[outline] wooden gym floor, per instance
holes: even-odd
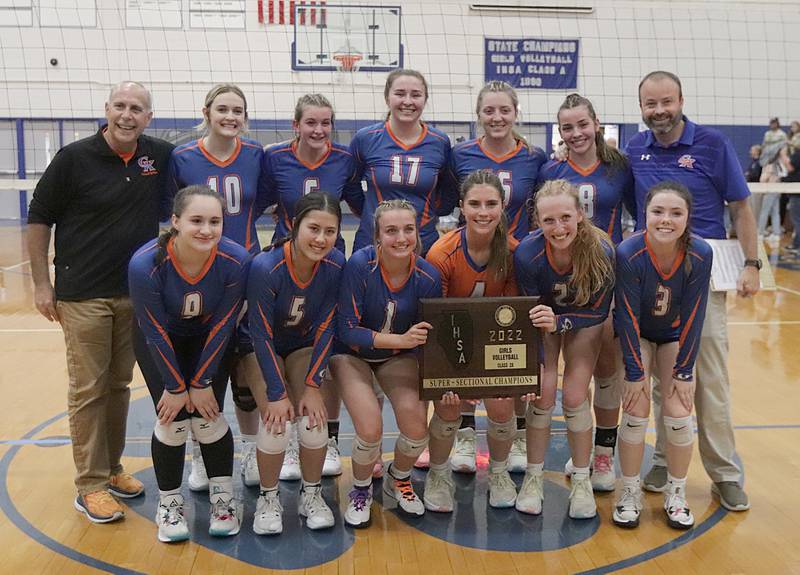
[[[126,520],[108,525],[93,525],[73,509],[74,487],[68,424],[65,414],[67,380],[63,339],[60,329],[37,314],[32,305],[32,286],[24,243],[24,227],[14,223],[0,224],[0,379],[4,412],[0,420],[0,536],[4,549],[0,573],[178,573],[433,574],[598,573],[800,573],[800,525],[800,490],[791,482],[800,475],[800,361],[800,262],[773,254],[778,291],[761,293],[753,301],[729,297],[730,368],[738,452],[745,465],[750,512],[726,513],[711,496],[707,477],[696,455],[691,468],[687,492],[698,525],[684,534],[665,526],[660,495],[646,494],[641,527],[633,532],[616,529],[610,522],[614,494],[598,495],[599,519],[575,522],[566,517],[568,483],[560,472],[568,455],[562,424],[557,423],[547,462],[545,511],[541,518],[524,517],[513,510],[491,510],[486,504],[485,461],[476,478],[458,477],[458,510],[452,515],[428,514],[420,520],[408,520],[383,507],[377,494],[372,527],[356,532],[342,527],[341,514],[350,484],[348,459],[340,479],[325,481],[326,498],[337,506],[337,527],[327,533],[311,533],[301,527],[295,513],[297,485],[282,484],[286,531],[274,538],[257,538],[250,532],[256,489],[245,490],[246,522],[239,537],[213,541],[208,538],[205,496],[187,495],[193,541],[170,546],[157,542],[152,520],[157,492],[148,451],[154,412],[138,371],[134,383],[124,464],[147,484],[148,495],[132,502]],[[386,454],[393,444],[391,417],[387,414]],[[343,449],[348,449],[352,428],[343,423]],[[235,419],[228,401],[226,412],[235,431]],[[421,484],[425,475],[415,471],[415,482]]]

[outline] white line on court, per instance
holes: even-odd
[[[0,334],[28,333],[60,333],[63,331],[59,328],[10,328],[8,329],[0,329]]]
[[[791,294],[800,296],[800,291],[799,291],[781,286],[776,286],[778,290],[784,291]]]
[[[800,324],[800,320],[775,320],[771,321],[728,321],[726,325],[744,326],[767,325],[796,325]]]

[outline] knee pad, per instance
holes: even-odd
[[[619,408],[621,404],[622,388],[623,380],[618,372],[610,377],[604,378],[594,377],[594,392],[593,405],[599,408],[610,410]]]
[[[285,452],[288,446],[290,433],[288,431],[280,434],[275,434],[268,431],[261,421],[256,438],[257,449],[265,454],[276,455]]]
[[[154,430],[154,434],[157,440],[165,445],[172,447],[178,447],[184,445],[187,441],[191,425],[189,420],[182,420],[180,421],[174,421],[167,425],[163,425],[157,421]]]
[[[402,454],[414,459],[418,458],[428,444],[428,435],[420,439],[410,439],[401,432],[398,436],[396,443],[397,450]]]
[[[567,428],[571,432],[577,433],[584,432],[591,429],[593,425],[591,410],[588,400],[584,400],[580,405],[575,408],[568,408],[562,405]]]
[[[196,440],[202,444],[209,444],[217,442],[224,437],[229,430],[229,427],[223,415],[220,413],[216,419],[212,421],[197,417],[191,418],[191,423],[192,431]]]
[[[231,391],[234,403],[235,403],[236,407],[245,412],[251,412],[256,410],[257,406],[256,402],[249,387],[247,386],[239,386],[235,378],[231,377]]]
[[[515,437],[516,429],[516,420],[513,416],[508,422],[497,422],[487,417],[487,435],[490,437],[499,441],[510,441]]]
[[[328,433],[327,422],[310,429],[308,416],[302,416],[296,423],[298,434],[298,441],[300,445],[308,449],[319,449],[327,446],[328,440]]]
[[[666,433],[666,439],[668,443],[677,446],[687,446],[692,444],[694,440],[694,432],[692,422],[691,415],[687,415],[689,416],[677,418],[665,416],[663,417]]]
[[[461,424],[462,418],[459,416],[458,420],[448,421],[442,419],[434,412],[433,416],[429,424],[429,435],[435,438],[445,440],[449,440],[455,436]]]
[[[351,457],[352,461],[360,465],[371,465],[380,457],[381,449],[381,440],[374,442],[367,442],[365,441],[357,435],[356,435],[352,443],[352,450]]]
[[[630,415],[626,412],[624,412],[621,419],[618,435],[621,440],[633,445],[640,444],[644,442],[649,419]]]
[[[530,402],[526,411],[526,427],[538,429],[546,429],[551,426],[552,414],[554,406],[547,408],[539,408],[532,402]]]

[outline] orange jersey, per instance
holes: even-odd
[[[441,274],[443,297],[480,297],[517,296],[518,292],[513,270],[513,253],[519,242],[509,235],[508,240],[509,254],[506,278],[502,279],[496,278],[493,272],[485,266],[479,266],[472,261],[467,249],[466,228],[462,227],[446,234],[437,240],[430,249],[426,258]]]

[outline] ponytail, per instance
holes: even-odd
[[[167,246],[170,240],[177,235],[177,231],[174,227],[170,227],[169,229],[160,233],[157,242],[157,250],[155,258],[157,265],[161,265],[166,259],[167,255]]]

